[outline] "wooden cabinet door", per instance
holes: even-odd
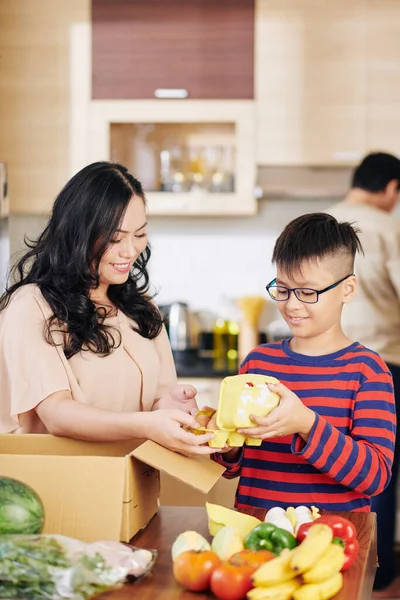
[[[257,159],[260,164],[328,165],[357,160],[365,150],[366,46],[366,0],[336,0],[332,3],[319,0],[258,0],[256,15],[256,55],[255,88],[258,122]]]
[[[400,0],[368,0],[367,60],[367,145],[368,151],[381,150],[400,155],[400,36],[399,32],[400,16]]]
[[[94,99],[154,99],[157,89],[186,89],[190,99],[253,99],[254,27],[254,0],[92,0],[92,95]]]

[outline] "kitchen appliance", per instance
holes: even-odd
[[[198,366],[198,347],[200,326],[197,314],[190,311],[188,305],[183,302],[174,302],[167,305],[159,306],[169,337],[175,364],[178,374],[185,373]]]
[[[197,350],[198,345],[199,327],[198,319],[194,313],[190,311],[188,305],[183,302],[176,302],[166,305],[160,306],[160,310],[166,326],[170,341],[171,347],[173,351],[188,351]]]
[[[8,192],[7,171],[7,167],[4,162],[0,162],[0,296],[4,292],[8,279],[8,275],[10,260],[10,245],[9,222],[9,201]]]

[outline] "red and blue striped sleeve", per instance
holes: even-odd
[[[241,467],[243,458],[243,446],[239,451],[239,456],[235,462],[230,462],[225,459],[225,453],[216,453],[211,455],[211,459],[217,463],[221,465],[226,469],[222,476],[227,479],[233,479],[239,476],[241,471]]]
[[[354,400],[353,423],[350,435],[343,434],[318,413],[307,443],[302,440],[299,435],[294,435],[292,443],[292,453],[302,458],[321,472],[344,486],[367,496],[379,495],[386,487],[390,480],[394,454],[396,423],[393,383],[390,373],[382,372],[366,380],[359,389]]]

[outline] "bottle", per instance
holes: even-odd
[[[238,369],[238,347],[239,327],[238,323],[234,320],[228,320],[228,334],[227,367],[228,371],[236,374]]]
[[[219,318],[215,322],[213,336],[213,366],[214,370],[220,372],[219,371],[236,373],[238,365],[237,363],[238,355],[238,341],[239,327],[236,321]]]
[[[227,359],[228,345],[228,332],[227,321],[222,318],[217,318],[215,322],[213,334],[213,369],[218,372],[219,371],[224,371],[226,366]]]
[[[194,147],[189,147],[189,188],[191,192],[195,192],[204,191],[205,177],[205,173],[204,152],[202,147]]]

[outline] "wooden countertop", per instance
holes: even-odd
[[[139,547],[158,550],[158,559],[151,573],[141,580],[115,591],[98,596],[99,600],[129,600],[136,598],[143,600],[207,600],[215,597],[211,593],[193,593],[185,590],[175,582],[172,572],[171,547],[173,542],[180,533],[186,530],[195,530],[210,539],[208,531],[206,509],[198,507],[161,507],[158,514],[154,517],[147,527],[133,538],[132,543]],[[339,513],[353,522],[357,530],[360,548],[356,561],[350,569],[344,573],[344,585],[341,591],[335,596],[335,600],[370,600],[377,562],[376,539],[376,513],[356,513]],[[262,510],[255,509],[247,512],[262,519],[266,513]]]

